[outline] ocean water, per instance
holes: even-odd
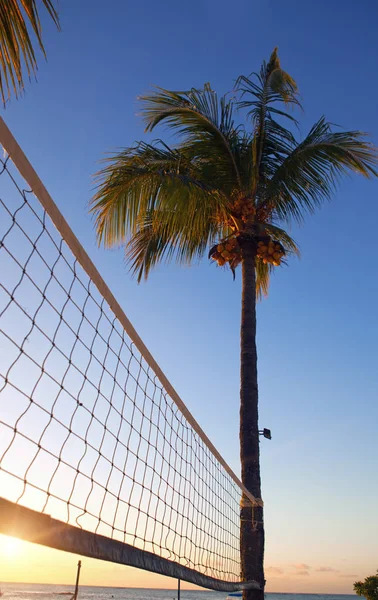
[[[80,586],[78,600],[177,600],[177,590],[172,590],[137,588],[124,588]],[[12,583],[3,583],[0,588],[3,593],[2,600],[69,600],[74,590],[73,585],[59,585]],[[267,593],[266,600],[351,600],[357,597],[354,595],[308,594],[289,594]],[[228,593],[196,590],[181,590],[181,600],[225,600]]]

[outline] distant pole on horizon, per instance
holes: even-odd
[[[81,566],[81,562],[79,559],[77,567],[77,572],[75,588],[75,592],[73,596],[73,600],[77,600],[78,594],[79,581]]]

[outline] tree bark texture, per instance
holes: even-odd
[[[257,361],[256,340],[256,281],[255,268],[256,250],[253,242],[245,242],[243,245],[242,276],[241,350],[240,431],[240,442],[242,481],[248,490],[257,498],[261,498],[260,464],[259,457]],[[243,600],[264,600],[264,570],[263,566],[264,550],[263,507],[252,507],[244,496],[241,503],[241,575],[242,581],[258,581],[261,586],[261,590],[243,590]]]

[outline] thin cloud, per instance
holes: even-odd
[[[340,574],[339,577],[342,578],[354,578],[359,576],[355,574],[354,574]]]
[[[294,575],[299,576],[309,576],[309,572],[306,570],[299,570],[295,572]]]
[[[284,573],[283,569],[282,569],[278,567],[271,566],[266,568],[265,571],[272,574],[282,575]]]
[[[337,569],[333,569],[335,568],[324,566],[322,566],[315,570],[318,572],[325,572],[334,573],[338,573],[341,572]]]
[[[298,570],[304,570],[309,571],[307,570],[311,569],[311,566],[304,563],[300,563],[296,564],[290,565],[294,568]]]

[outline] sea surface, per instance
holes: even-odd
[[[97,587],[80,586],[78,600],[177,600],[177,590],[134,588]],[[12,583],[1,583],[1,589],[3,595],[1,600],[69,600],[74,590],[73,585],[59,585]],[[357,597],[353,595],[311,594],[269,593],[265,595],[267,600],[351,600]],[[181,600],[226,600],[227,593],[209,591],[181,590]]]

